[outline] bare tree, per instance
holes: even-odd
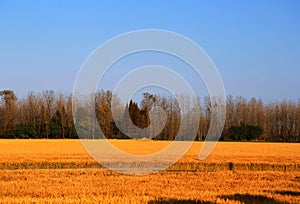
[[[51,132],[51,130],[50,128],[52,116],[54,111],[53,112],[55,98],[54,91],[50,90],[47,90],[42,93],[44,100],[44,107],[45,107],[43,111],[44,111],[45,124],[46,128],[46,138],[48,139]]]
[[[18,112],[17,98],[13,91],[9,90],[5,90],[0,92],[0,95],[2,99],[1,104],[1,114],[3,119],[2,120],[2,125],[1,129],[2,131],[2,135],[9,136],[13,136],[13,130],[16,125],[17,120]]]

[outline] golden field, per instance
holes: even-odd
[[[127,175],[114,172],[105,169],[91,158],[82,146],[79,140],[0,140],[0,203],[80,203],[223,203],[300,203],[300,144],[284,143],[219,143],[213,153],[204,162],[197,159],[202,143],[197,141],[182,159],[167,170],[148,175],[140,176]],[[110,140],[113,145],[126,152],[137,154],[148,154],[161,150],[171,142],[161,141],[115,140]]]

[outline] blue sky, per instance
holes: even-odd
[[[47,89],[51,89],[68,93],[72,91],[75,78],[83,62],[94,49],[107,40],[122,33],[140,29],[161,29],[173,31],[186,36],[196,42],[205,50],[215,63],[223,79],[226,93],[234,96],[255,97],[268,101],[273,101],[285,99],[298,100],[299,96],[300,60],[300,1],[255,1],[177,1],[173,0],[165,1],[50,1],[12,1],[0,0],[0,89],[12,89],[21,97],[29,91],[41,91]]]

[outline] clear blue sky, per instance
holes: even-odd
[[[89,54],[100,44],[116,35],[133,30],[150,28],[170,30],[184,35],[196,42],[205,50],[214,61],[222,76],[227,94],[235,96],[241,95],[248,98],[252,96],[268,101],[287,99],[296,100],[300,97],[299,87],[300,81],[300,1],[261,1],[257,0],[241,1],[177,1],[173,0],[165,1],[65,1],[20,1],[0,0],[0,89],[13,89],[20,97],[29,91],[38,91],[50,89],[66,92],[71,92],[75,78],[80,67]]]

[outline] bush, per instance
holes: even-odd
[[[14,132],[13,138],[23,138],[21,139],[30,138],[35,138],[37,137],[37,133],[36,128],[33,124],[26,125],[20,124],[21,125],[17,125],[14,129],[13,134]]]
[[[263,128],[262,127],[258,125],[254,125],[246,124],[246,125],[242,123],[238,126],[231,126],[229,129],[230,134],[230,138],[235,141],[240,141],[245,140],[249,141],[252,140],[257,139],[261,136],[263,132]]]

